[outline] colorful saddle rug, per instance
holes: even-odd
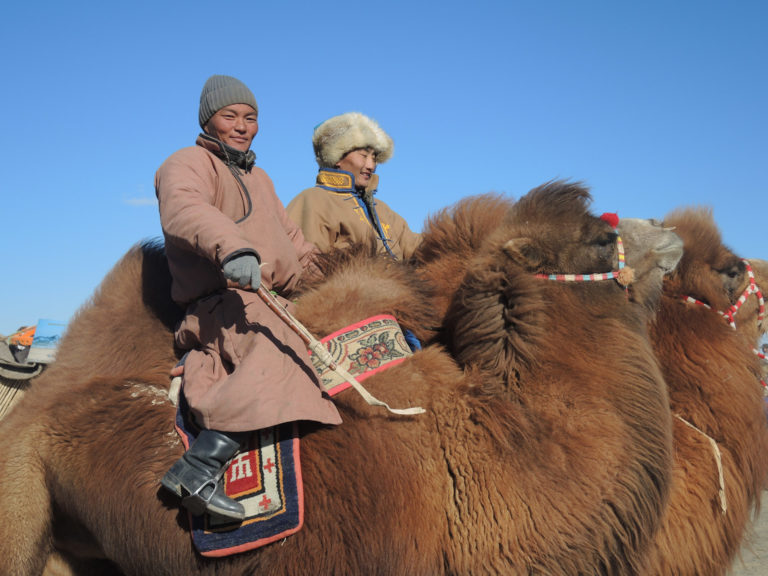
[[[226,494],[245,506],[246,516],[242,522],[216,521],[207,515],[190,517],[191,533],[194,546],[202,556],[221,557],[251,550],[286,537],[301,529],[304,517],[303,486],[301,477],[298,427],[296,423],[287,423],[272,428],[254,432],[247,447],[236,456],[227,470],[224,478]],[[394,316],[380,315],[362,321],[334,333],[321,340],[335,361],[359,381],[392,365],[400,363],[413,354]],[[186,448],[193,442],[198,432],[190,423],[189,410],[182,390],[178,396],[175,426]],[[322,387],[331,397],[347,388],[351,385],[333,371],[322,365],[315,355],[310,355],[319,374]]]
[[[197,516],[189,515],[193,543],[198,552],[205,556],[216,557],[231,555],[253,549],[283,538],[299,530],[303,523],[303,490],[300,471],[298,427],[296,423],[289,423],[254,432],[247,445],[231,462],[224,476],[225,490],[228,496],[240,502],[245,507],[246,517],[241,523],[212,518],[208,515]],[[190,423],[187,404],[182,391],[179,400],[175,425],[187,449],[199,433]]]

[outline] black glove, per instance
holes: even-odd
[[[245,253],[234,257],[224,263],[223,268],[223,273],[226,278],[236,283],[243,288],[250,286],[253,290],[257,290],[261,283],[261,273],[259,260],[255,254],[251,253]]]

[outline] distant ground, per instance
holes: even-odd
[[[730,576],[768,576],[768,511],[765,510],[768,506],[768,491],[763,493],[762,502],[762,512],[754,527],[754,531],[749,541],[742,549],[742,558],[735,561]]]

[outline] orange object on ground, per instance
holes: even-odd
[[[27,327],[23,327],[9,337],[8,341],[10,345],[21,346],[31,346],[33,341],[36,329],[36,326],[31,326]]]

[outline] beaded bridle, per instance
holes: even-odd
[[[742,293],[737,301],[725,311],[714,310],[719,314],[727,321],[732,328],[736,329],[735,318],[736,314],[750,295],[754,294],[757,296],[759,305],[758,314],[758,323],[763,322],[765,311],[765,302],[762,292],[756,283],[753,270],[750,264],[747,260],[743,259],[742,261],[748,274],[749,284]],[[691,303],[712,309],[708,304],[690,296],[685,296],[681,298],[686,302]]]
[[[719,315],[724,318],[733,329],[736,329],[735,316],[748,297],[754,294],[758,299],[758,314],[757,321],[759,325],[764,320],[765,314],[765,300],[762,292],[756,283],[754,273],[750,264],[747,259],[742,259],[749,279],[749,283],[736,302],[725,311],[715,310]],[[706,303],[694,298],[690,296],[682,296],[684,302],[695,304],[706,308],[712,310],[712,307]],[[768,361],[765,354],[761,352],[756,348],[753,348],[753,352],[764,361]],[[761,379],[761,384],[768,389],[768,384]]]
[[[617,234],[616,242],[618,257],[618,268],[613,271],[605,273],[581,274],[550,274],[538,273],[533,276],[544,279],[562,282],[589,282],[607,280],[613,279],[626,290],[634,278],[634,271],[629,267],[625,265],[625,255],[623,243],[621,237]],[[614,229],[618,226],[618,215],[611,213],[605,213],[599,218],[611,224]]]

